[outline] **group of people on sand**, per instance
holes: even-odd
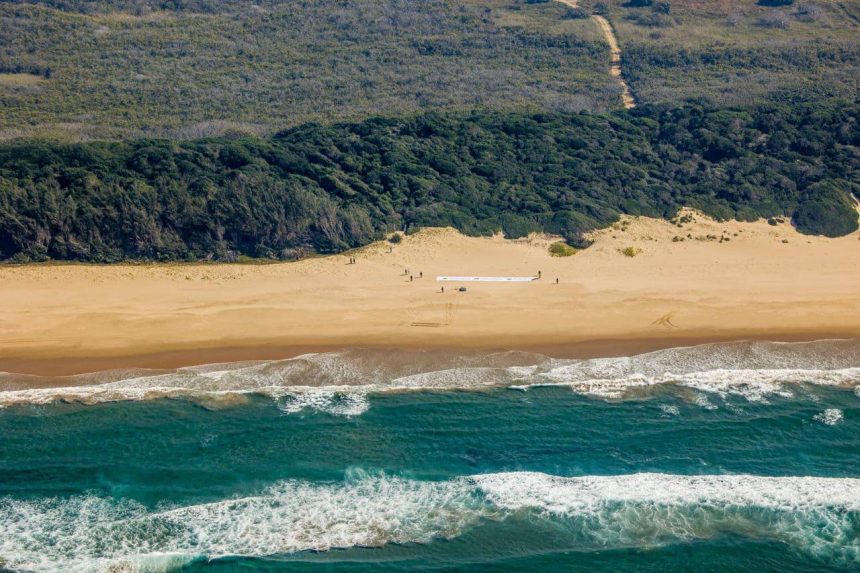
[[[414,282],[414,275],[410,273],[409,269],[405,267],[404,272],[404,276],[408,274],[410,282]],[[349,257],[349,264],[356,264],[357,260],[355,257]],[[542,271],[538,270],[537,274],[537,278],[540,279],[542,278]],[[419,274],[419,278],[423,278],[423,270]],[[555,284],[559,284],[559,278],[555,278]],[[444,293],[444,285],[441,289],[441,292]]]
[[[409,279],[411,283],[414,279],[414,275],[410,273],[409,269],[407,267],[404,271],[404,275],[409,275]],[[419,273],[419,278],[423,278],[423,271],[422,271],[420,272]]]
[[[408,274],[410,282],[414,282],[414,275],[410,273],[409,269],[405,267],[404,272],[404,276]],[[349,257],[349,264],[356,264],[357,260],[355,257]],[[542,278],[542,271],[538,270],[537,274],[537,278],[540,279]],[[419,271],[419,278],[423,278],[423,271]],[[559,278],[555,278],[555,284],[559,284]],[[445,286],[441,287],[441,292],[444,293],[444,287]]]
[[[537,276],[538,280],[542,278],[542,274],[541,270],[538,270]],[[556,278],[555,280],[555,284],[559,284],[559,278]]]

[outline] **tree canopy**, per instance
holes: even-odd
[[[678,108],[646,106],[627,113],[431,113],[405,118],[376,118],[357,123],[331,125],[307,124],[267,138],[236,136],[177,142],[162,140],[68,144],[42,142],[0,146],[0,258],[13,261],[64,260],[96,261],[233,259],[238,256],[288,258],[307,251],[334,252],[366,244],[390,230],[449,225],[469,234],[488,234],[500,231],[513,238],[538,230],[561,234],[573,245],[582,245],[584,232],[612,224],[621,213],[670,218],[682,205],[697,208],[717,218],[751,220],[761,217],[790,216],[800,232],[838,237],[859,227],[853,197],[860,197],[860,102],[835,101],[827,104],[768,105],[751,108],[712,108],[693,104]]]

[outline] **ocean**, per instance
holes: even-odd
[[[860,571],[860,340],[805,343],[742,342],[670,349],[629,357],[573,360],[522,352],[359,350],[306,355],[285,360],[219,364],[172,370],[122,370],[62,378],[0,374],[0,548],[0,571],[200,572],[309,571],[337,572],[464,571]]]

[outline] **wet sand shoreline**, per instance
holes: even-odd
[[[210,364],[263,361],[289,359],[305,354],[359,350],[447,351],[468,354],[472,352],[515,351],[528,352],[561,359],[605,358],[631,356],[671,348],[696,346],[705,344],[756,341],[795,343],[828,340],[860,340],[860,333],[853,329],[841,331],[749,332],[704,334],[696,336],[668,336],[644,338],[583,340],[567,342],[524,342],[494,343],[490,341],[471,340],[461,345],[434,345],[431,339],[416,344],[399,346],[362,344],[357,339],[354,344],[296,345],[271,343],[258,345],[192,348],[130,354],[8,358],[0,359],[0,371],[32,377],[27,384],[16,384],[14,388],[0,382],[0,390],[48,387],[69,384],[65,377],[105,371],[127,369],[169,370]]]

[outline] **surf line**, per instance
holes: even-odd
[[[598,24],[610,48],[610,75],[618,80],[622,89],[622,103],[625,109],[630,109],[635,107],[636,103],[628,84],[623,78],[621,74],[621,50],[613,29],[611,25],[607,19],[600,15],[591,15],[592,19]],[[577,0],[555,0],[571,8],[578,8]]]

